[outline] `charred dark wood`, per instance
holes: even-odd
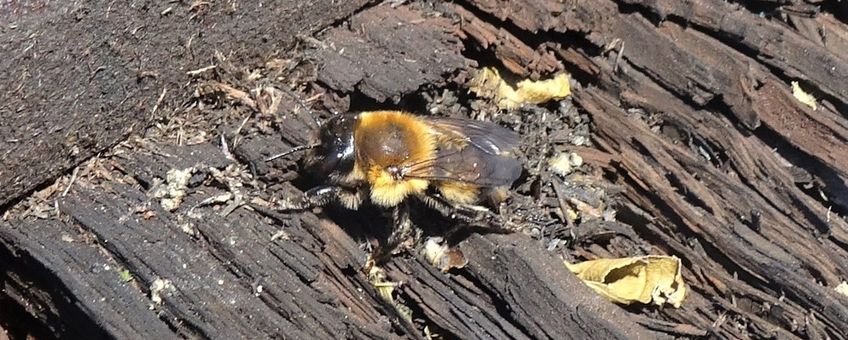
[[[155,119],[178,108],[182,103],[181,94],[187,71],[210,66],[214,53],[237,54],[242,61],[259,62],[275,51],[292,46],[299,35],[308,35],[360,9],[368,1],[360,0],[338,4],[331,1],[303,3],[297,1],[279,2],[272,7],[248,2],[237,6],[221,3],[163,3],[156,1],[137,2],[130,6],[116,6],[110,1],[93,1],[82,3],[19,1],[0,4],[0,21],[4,22],[0,40],[0,108],[0,206],[4,206],[123,139],[132,132],[141,132]]]
[[[424,85],[445,85],[445,79],[469,65],[469,61],[460,54],[462,45],[450,20],[433,16],[427,17],[425,12],[402,6],[397,8],[376,7],[362,12],[351,19],[348,27],[339,27],[329,30],[320,36],[321,44],[315,48],[321,63],[318,80],[334,90],[347,94],[355,91],[382,103],[388,99],[398,102],[401,96],[415,91]]]
[[[389,273],[403,282],[402,295],[409,298],[412,306],[422,310],[422,314],[440,328],[459,338],[507,338],[530,339],[591,338],[620,339],[656,338],[661,336],[639,326],[630,316],[593,293],[586,285],[565,269],[562,261],[543,249],[535,242],[523,235],[473,235],[459,245],[469,262],[462,275],[446,275],[430,265],[419,261],[396,261]],[[540,315],[549,315],[554,317],[545,318]]]
[[[564,2],[551,0],[380,3],[339,22],[366,3],[288,5],[232,9],[222,4],[162,7],[152,2],[138,8],[74,7],[48,20],[34,12],[17,15],[17,29],[3,28],[4,73],[0,74],[0,205],[8,207],[0,224],[0,304],[12,302],[45,327],[41,333],[60,337],[170,338],[175,337],[420,338],[428,331],[451,338],[652,338],[666,335],[721,338],[844,338],[848,328],[848,298],[834,289],[848,277],[848,64],[840,52],[848,45],[844,15],[834,11],[837,5],[814,1],[693,2],[617,0]],[[575,242],[553,253],[525,234],[473,234],[457,246],[469,260],[468,266],[443,273],[413,254],[400,254],[384,266],[390,280],[400,282],[397,299],[411,310],[412,322],[379,296],[363,269],[369,243],[382,236],[379,213],[282,213],[250,200],[296,200],[309,175],[300,173],[295,156],[265,163],[264,158],[307,143],[319,117],[300,106],[314,104],[318,94],[327,110],[369,109],[410,105],[405,100],[435,87],[460,87],[475,67],[496,64],[513,78],[542,78],[564,69],[576,78],[573,100],[585,120],[592,120],[592,143],[563,147],[578,153],[591,167],[585,176],[625,190],[612,202],[586,198],[593,208],[603,204],[615,205],[617,221],[587,218],[553,227]],[[670,254],[682,259],[690,294],[681,308],[617,307],[597,297],[563,267],[563,259]],[[137,142],[134,138],[75,172],[72,181],[55,183],[13,206],[7,203],[122,139],[162,114],[195,110],[194,120],[226,121],[203,132],[216,134],[214,141],[191,146],[169,140]],[[275,112],[252,105],[192,97],[184,86],[188,70],[220,63],[206,80],[231,83],[249,97],[251,90],[305,86],[303,98],[284,97]],[[532,172],[511,203],[529,210],[528,215],[561,215],[577,196],[560,180]],[[560,124],[529,132],[534,111],[544,111],[559,122],[574,118],[548,106],[501,113],[529,136],[554,136],[523,149],[558,143],[572,132]],[[192,169],[182,203],[172,211],[154,193],[172,170]],[[277,53],[301,37],[288,73],[256,81],[252,70],[268,64],[285,64]],[[791,96],[791,80],[819,98],[815,111]],[[44,33],[59,27],[88,38],[78,45]],[[181,44],[160,38],[165,27],[187,32]],[[87,51],[69,67],[65,55]],[[53,11],[76,5],[52,4],[40,10]]]
[[[832,290],[845,276],[845,220],[831,217],[829,205],[845,208],[846,119],[837,112],[846,103],[834,86],[848,78],[832,79],[833,71],[845,72],[845,63],[815,37],[783,32],[787,27],[728,4],[708,5],[705,1],[682,4],[628,1],[628,5],[643,6],[669,20],[657,26],[641,13],[619,14],[615,2],[582,3],[569,8],[549,2],[515,2],[504,10],[487,1],[476,1],[473,5],[525,32],[584,32],[597,50],[612,51],[607,55],[588,56],[587,50],[563,49],[556,51],[576,73],[593,76],[608,95],[597,89],[577,93],[577,104],[591,114],[598,129],[598,144],[615,158],[594,163],[626,174],[627,196],[641,208],[623,216],[628,219],[645,213],[661,220],[648,224],[647,238],[658,238],[665,248],[695,265],[696,294],[704,293],[720,301],[740,293],[753,303],[739,306],[730,299],[720,305],[755,321],[754,334],[793,336],[785,331],[758,325],[773,322],[796,334],[839,334],[845,314],[845,297]],[[799,78],[799,72],[815,90],[827,93],[816,112],[797,102],[789,92],[787,75]],[[831,202],[822,203],[796,185],[797,173],[809,170],[824,185]],[[798,320],[807,320],[810,309],[828,321],[797,329]],[[659,117],[659,123],[641,121],[637,110],[630,114],[618,107],[642,109]],[[840,37],[845,25],[831,25],[828,13],[815,19]],[[788,150],[774,152],[775,136],[803,154]],[[548,15],[562,11],[567,19],[557,23],[546,20]],[[691,311],[674,317],[681,322],[693,322]],[[798,51],[809,51],[818,57],[799,59]],[[715,316],[693,323],[708,326]],[[741,46],[730,42],[732,36],[743,38]],[[786,52],[766,42],[777,40]],[[824,288],[810,282],[830,282]],[[783,300],[790,290],[795,296]]]

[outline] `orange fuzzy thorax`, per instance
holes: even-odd
[[[354,134],[356,158],[355,171],[360,171],[371,186],[371,201],[377,205],[387,207],[395,206],[410,195],[421,194],[426,190],[429,184],[428,180],[413,178],[404,178],[392,174],[390,169],[401,169],[401,171],[414,171],[417,176],[427,175],[422,170],[427,168],[436,155],[436,144],[434,135],[430,127],[419,118],[413,115],[397,111],[374,111],[361,113]]]

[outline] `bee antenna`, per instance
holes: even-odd
[[[317,143],[315,144],[301,145],[293,148],[287,151],[270,157],[264,160],[267,162],[286,156],[293,153],[315,148],[321,145]]]

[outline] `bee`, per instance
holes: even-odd
[[[523,168],[515,153],[520,138],[516,133],[494,123],[474,120],[418,116],[403,111],[371,111],[336,115],[326,121],[317,131],[310,144],[298,147],[270,159],[305,149],[304,170],[324,180],[324,184],[305,192],[305,207],[322,206],[335,201],[349,209],[356,210],[363,202],[368,201],[381,208],[392,209],[394,227],[386,243],[377,253],[388,255],[402,242],[409,238],[412,226],[409,216],[408,201],[416,199],[447,216],[456,217],[456,209],[482,203],[496,206],[506,198],[509,187],[520,177]]]

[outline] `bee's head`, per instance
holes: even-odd
[[[354,165],[354,131],[357,119],[357,115],[353,114],[341,114],[333,117],[329,119],[318,129],[315,147],[310,149],[307,154],[305,160],[306,168],[318,176],[327,176],[335,172],[341,174],[345,174],[352,170]]]
[[[338,176],[343,176],[352,170],[354,165],[354,131],[358,116],[354,114],[343,114],[332,117],[319,127],[314,135],[310,144],[295,147],[283,153],[267,158],[267,162],[297,152],[308,151],[303,159],[305,167],[311,174],[317,177]]]

